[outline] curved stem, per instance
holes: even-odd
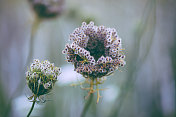
[[[41,21],[40,19],[36,18],[35,19],[35,20],[32,26],[31,33],[31,35],[29,45],[29,52],[25,65],[23,70],[25,70],[23,71],[24,73],[26,68],[27,66],[30,62],[30,60],[33,54],[33,49],[34,41],[34,37],[37,31],[39,25]],[[16,91],[17,92],[23,87],[25,86],[21,84],[25,83],[24,82],[24,81],[25,80],[21,79],[20,80],[17,87],[10,98],[7,105],[9,105],[13,102],[11,102],[16,95]],[[21,75],[24,77],[24,74]]]
[[[34,98],[32,106],[27,116],[28,117],[29,117],[31,113],[33,110],[36,100],[36,96],[34,96]]]
[[[33,55],[34,47],[34,41],[35,35],[37,31],[38,27],[40,23],[40,19],[37,18],[36,17],[32,26],[31,32],[31,36],[29,44],[29,52],[26,63],[26,66],[29,64]]]
[[[81,117],[85,117],[87,111],[90,106],[91,103],[93,98],[93,93],[91,93],[89,97],[89,99],[85,105],[83,110],[81,114]]]

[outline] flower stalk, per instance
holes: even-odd
[[[31,108],[27,116],[31,116],[30,115],[34,107],[36,100],[38,103],[38,99],[40,101],[42,101],[39,97],[49,93],[53,88],[56,81],[57,81],[57,77],[61,74],[60,70],[62,70],[58,67],[56,67],[55,68],[54,63],[51,63],[47,60],[39,62],[41,61],[37,59],[34,59],[33,63],[30,66],[30,67],[26,73],[26,78],[27,84],[33,94],[32,96],[27,99],[32,100],[33,98],[33,103]]]
[[[90,106],[93,99],[94,94],[92,93],[91,93],[88,100],[87,101],[87,102],[84,106],[82,113],[81,112],[81,117],[85,117],[86,114]]]
[[[90,89],[89,87],[90,90],[87,96],[85,97],[86,99],[89,98],[85,104],[83,110],[81,114],[81,117],[85,117],[86,114],[90,106],[93,99],[94,93],[94,80],[92,79],[90,83]]]
[[[27,117],[29,117],[31,114],[34,108],[35,102],[36,104],[36,98],[38,97],[34,96],[34,100],[33,101],[32,106],[28,114],[27,113]]]
[[[42,21],[38,18],[36,16],[32,25],[31,34],[31,35],[29,43],[29,52],[26,63],[26,66],[29,64],[33,56],[34,46],[34,39],[37,32],[39,26],[41,22]]]
[[[74,70],[78,73],[79,73],[86,79],[84,83],[81,83],[80,84],[82,89],[87,90],[88,90],[88,95],[84,98],[86,99],[90,98],[89,99],[85,105],[85,106],[81,115],[83,117],[84,117],[86,112],[89,107],[92,100],[93,95],[96,91],[97,95],[97,99],[96,102],[98,103],[101,97],[100,94],[100,90],[105,90],[103,89],[99,89],[99,84],[103,83],[105,79],[103,79],[107,76],[111,75],[114,71],[119,69],[119,68],[124,66],[126,64],[125,60],[125,56],[123,50],[121,42],[121,38],[117,35],[117,33],[116,29],[112,28],[108,28],[104,26],[97,26],[93,24],[95,23],[91,21],[88,25],[84,21],[81,26],[81,27],[76,28],[70,35],[70,41],[72,41],[71,45],[66,43],[65,48],[62,52],[66,55],[66,59],[68,63],[72,63],[74,66]],[[89,86],[88,88],[84,88],[82,85],[85,83],[90,85]]]

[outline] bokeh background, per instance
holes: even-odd
[[[122,39],[122,45],[125,49],[126,61],[126,66],[115,72],[112,76],[108,76],[106,82],[99,87],[108,89],[101,91],[102,97],[97,105],[96,102],[96,96],[91,104],[86,116],[89,117],[176,117],[176,29],[176,0],[63,0],[63,9],[58,17],[41,20],[33,36],[33,40],[31,42],[31,33],[36,20],[35,14],[29,4],[28,0],[0,0],[0,117],[22,117],[26,116],[32,104],[27,98],[32,95],[26,84],[25,77],[25,71],[33,58],[37,58],[41,60],[47,59],[62,68],[62,73],[52,92],[44,97],[45,103],[36,104],[31,116],[54,117],[79,117],[86,101],[83,97],[87,95],[87,91],[83,90],[78,86],[69,86],[72,84],[78,83],[85,78],[77,74],[73,70],[73,65],[69,64],[65,61],[65,56],[61,53],[69,39],[69,35],[75,28],[80,26],[83,21],[87,22],[94,21],[96,25],[103,25],[117,29],[119,35]],[[33,54],[29,56],[31,49]]]

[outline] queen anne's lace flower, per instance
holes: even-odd
[[[66,54],[66,58],[67,62],[70,62],[74,64],[75,71],[83,75],[86,79],[86,83],[90,84],[90,88],[82,88],[88,90],[89,90],[88,96],[92,93],[97,92],[97,104],[99,101],[100,95],[99,93],[98,84],[102,84],[104,80],[102,77],[105,76],[109,75],[114,72],[114,71],[120,67],[125,65],[125,56],[123,53],[123,51],[121,43],[121,39],[117,34],[116,30],[113,28],[107,28],[104,26],[96,26],[95,27],[94,22],[89,22],[91,23],[87,24],[83,22],[81,27],[75,29],[71,35],[70,33],[70,40],[73,42],[70,44],[66,44],[64,51],[63,49],[63,54]],[[94,89],[94,85],[96,85],[96,89]]]
[[[81,27],[75,29],[71,35],[70,33],[70,40],[73,41],[71,44],[66,44],[66,46],[63,52],[66,56],[67,61],[73,63],[76,71],[81,74],[85,77],[94,78],[100,78],[107,75],[112,73],[117,69],[120,67],[125,65],[125,56],[122,51],[121,39],[117,34],[116,30],[113,28],[107,28],[104,26],[96,26],[95,27],[94,22],[90,22],[88,25],[84,22],[83,22]]]
[[[55,67],[53,63],[51,63],[47,60],[41,62],[37,59],[35,59],[31,65],[29,69],[26,73],[26,78],[28,87],[30,88],[33,94],[34,97],[34,95],[38,97],[41,95],[47,94],[52,89],[54,85],[57,80],[57,76],[61,75],[60,74],[60,68],[56,67]]]

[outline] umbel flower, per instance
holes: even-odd
[[[33,63],[30,66],[30,67],[26,73],[26,78],[27,84],[31,91],[32,91],[33,95],[32,97],[38,97],[42,95],[47,94],[49,92],[50,92],[54,85],[57,80],[57,77],[60,75],[61,71],[60,73],[60,68],[54,66],[54,63],[51,63],[47,60],[41,62],[37,59],[34,59]]]
[[[64,8],[63,4],[64,0],[28,0],[31,5],[31,6],[36,14],[39,18],[53,18],[61,14],[63,10],[63,6]]]
[[[90,90],[89,94],[95,92],[97,90],[98,94],[97,103],[99,100],[99,89],[94,90],[93,87],[94,85],[101,84],[102,78],[103,77],[109,75],[114,72],[114,71],[120,67],[125,65],[126,64],[124,60],[125,58],[125,54],[124,56],[121,42],[121,38],[117,35],[117,31],[113,28],[107,28],[104,26],[96,26],[95,27],[94,22],[89,22],[91,23],[87,24],[83,22],[81,27],[75,29],[71,35],[70,33],[70,40],[73,42],[70,44],[66,44],[65,48],[63,51],[64,54],[66,54],[66,61],[74,64],[75,71],[83,75],[87,80],[88,81],[89,79],[90,88],[87,88]]]
[[[50,63],[48,60],[42,61],[41,62],[37,59],[34,59],[33,63],[30,66],[30,67],[26,73],[26,79],[28,87],[29,87],[33,94],[32,96],[27,99],[32,100],[33,98],[33,103],[31,108],[27,116],[28,117],[29,117],[34,107],[36,100],[37,102],[37,97],[40,101],[40,96],[41,96],[50,92],[52,89],[54,85],[57,80],[57,78],[60,74],[60,68],[54,66],[54,63]]]

